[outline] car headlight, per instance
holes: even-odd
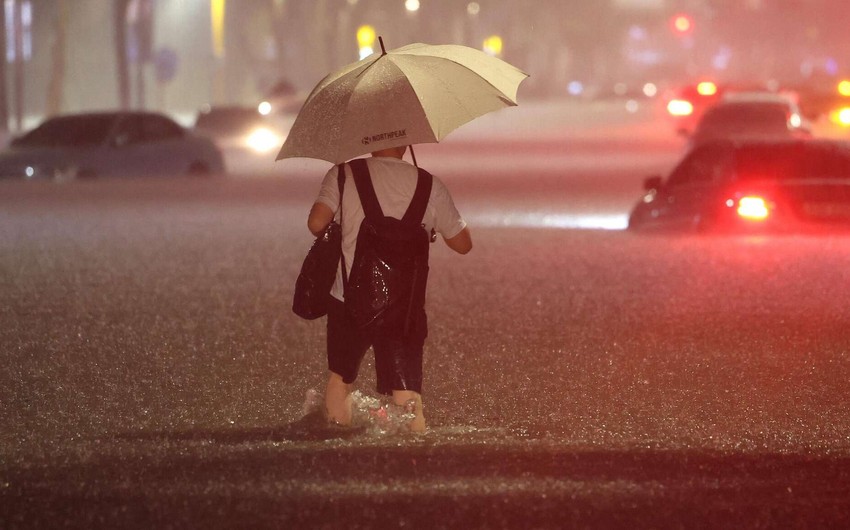
[[[693,114],[694,110],[693,104],[687,100],[679,99],[674,99],[669,102],[667,106],[668,113],[674,116],[682,117],[685,116],[689,116]]]
[[[254,130],[249,134],[246,140],[246,145],[251,149],[260,153],[266,153],[274,149],[279,148],[282,144],[283,140],[278,134],[267,128],[262,127]]]
[[[830,120],[834,123],[844,127],[850,127],[850,107],[844,107],[839,109],[833,110],[830,114]]]

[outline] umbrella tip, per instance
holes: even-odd
[[[385,49],[384,43],[382,37],[380,36],[378,37],[382,52],[382,55],[386,55],[387,53]]]

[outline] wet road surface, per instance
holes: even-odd
[[[640,152],[642,163],[592,167],[576,159],[541,166],[529,177],[502,167],[442,161],[443,176],[472,225],[475,249],[463,258],[438,245],[432,249],[424,393],[429,432],[421,436],[390,432],[379,423],[364,420],[357,430],[336,431],[302,411],[306,390],[324,386],[323,321],[303,322],[290,312],[292,285],[310,240],[304,224],[319,178],[299,173],[288,178],[80,182],[67,185],[0,182],[0,345],[0,525],[6,528],[365,527],[505,528],[620,527],[846,527],[850,520],[850,375],[849,236],[744,237],[640,236],[619,230],[575,229],[575,219],[617,219],[640,193],[640,179],[669,161]],[[367,397],[375,386],[370,362],[363,367],[358,387]]]

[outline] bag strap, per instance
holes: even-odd
[[[356,188],[366,217],[376,219],[385,217],[376,195],[366,159],[357,159],[350,162],[353,171]],[[409,205],[402,219],[405,223],[417,225],[421,223],[429,202],[433,179],[432,175],[423,169],[418,168],[418,175],[416,189]]]

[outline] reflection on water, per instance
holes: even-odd
[[[584,229],[620,230],[626,229],[628,225],[628,213],[592,214],[575,213],[571,214],[536,212],[495,212],[488,214],[484,213],[470,216],[470,221],[477,226],[498,226],[528,228],[551,228]]]

